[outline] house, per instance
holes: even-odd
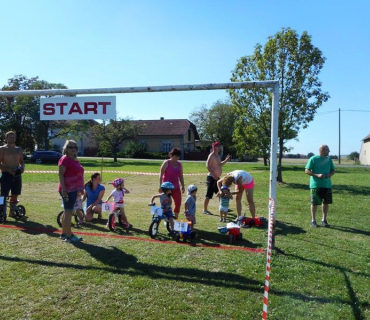
[[[169,152],[174,146],[182,150],[181,159],[184,159],[185,154],[189,155],[197,149],[197,142],[199,142],[199,136],[197,131],[195,125],[188,120],[184,119],[173,119],[169,120],[162,118],[158,120],[132,120],[132,122],[143,127],[143,131],[137,136],[137,140],[145,144],[148,152]],[[88,132],[81,137],[81,139],[75,139],[79,149],[79,155],[84,156],[95,156],[98,152],[98,147],[95,141],[90,138],[91,134]],[[66,140],[56,138],[52,140],[53,148],[61,150]],[[89,119],[90,128],[97,124],[98,122]],[[124,150],[127,142],[122,145],[122,150]]]
[[[361,146],[359,160],[362,165],[370,165],[370,134],[369,134],[361,141],[363,141]]]
[[[165,119],[162,117],[158,120],[131,120],[136,124],[143,127],[143,131],[138,135],[137,139],[146,145],[148,152],[168,152],[175,147],[181,149],[181,159],[184,159],[185,153],[190,153],[196,151],[197,143],[199,140],[199,135],[195,126],[193,123],[186,119]]]

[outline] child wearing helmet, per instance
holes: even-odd
[[[115,210],[119,208],[121,217],[121,221],[123,225],[124,225],[126,229],[130,228],[130,225],[125,214],[124,205],[124,194],[126,193],[130,193],[130,191],[124,187],[124,181],[126,181],[122,178],[116,178],[112,183],[113,187],[114,185],[115,191],[114,189],[106,200],[107,203],[113,196],[115,207],[114,205]]]
[[[163,182],[160,187],[161,187],[162,193],[155,195],[152,196],[151,203],[153,204],[155,199],[159,197],[160,201],[161,207],[163,211],[163,215],[165,215],[168,219],[170,223],[171,229],[171,231],[169,235],[172,236],[174,232],[173,230],[174,228],[174,216],[172,210],[172,200],[171,195],[172,191],[175,187],[174,186],[171,182]]]
[[[219,209],[220,215],[220,222],[226,222],[228,210],[229,210],[229,203],[230,199],[233,199],[233,194],[236,194],[236,192],[230,192],[230,190],[227,185],[223,185],[221,188],[221,194],[219,195],[220,199]]]
[[[195,185],[190,185],[187,190],[188,190],[188,195],[185,202],[185,209],[184,213],[187,220],[192,222],[191,223],[192,227],[196,224],[196,220],[195,216],[196,210],[196,200],[197,186]]]

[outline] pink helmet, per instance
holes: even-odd
[[[124,183],[125,180],[122,178],[116,178],[112,183],[112,185],[116,188],[123,183]]]

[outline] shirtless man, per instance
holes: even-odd
[[[207,169],[209,173],[208,172],[207,179],[207,191],[204,203],[203,214],[212,214],[208,210],[208,206],[210,199],[212,199],[214,194],[218,193],[217,181],[218,181],[222,173],[222,166],[230,160],[230,155],[228,155],[224,161],[221,161],[221,157],[219,154],[222,149],[222,145],[217,141],[212,144],[212,151],[208,157],[206,164]]]
[[[25,168],[23,158],[23,153],[21,148],[15,145],[16,139],[16,134],[12,131],[10,131],[5,134],[5,138],[6,144],[0,147],[0,168],[2,172],[1,179],[1,196],[8,197],[10,189],[11,191],[11,195],[10,204],[17,204],[17,197],[21,194],[22,184],[21,174],[23,173]],[[9,213],[9,217],[14,217],[14,210],[12,205]]]

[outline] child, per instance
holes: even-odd
[[[125,214],[124,207],[124,194],[126,193],[130,193],[130,191],[124,187],[124,179],[120,178],[116,178],[111,184],[115,187],[115,191],[114,189],[109,196],[106,201],[107,203],[113,196],[114,202],[114,210],[115,210],[119,209],[121,217],[121,221],[125,228],[128,229],[132,226],[129,223]]]
[[[170,236],[174,235],[174,230],[173,232],[174,224],[174,216],[172,210],[172,200],[171,195],[173,188],[174,190],[174,185],[170,182],[163,182],[160,187],[161,187],[162,192],[161,194],[153,195],[151,202],[153,204],[155,199],[159,197],[160,201],[161,207],[163,211],[163,215],[165,215],[169,220],[171,228],[171,232],[169,234]]]
[[[77,198],[75,203],[74,208],[79,219],[78,225],[80,226],[83,225],[83,221],[84,215],[82,209],[82,205],[84,193],[83,191],[78,191],[77,194]]]
[[[233,194],[236,194],[236,192],[233,192],[231,193],[229,188],[225,185],[224,184],[221,188],[221,194],[219,195],[220,199],[219,211],[220,213],[220,222],[226,222],[228,210],[229,210],[229,203],[230,199],[233,199]]]
[[[196,223],[195,212],[196,214],[196,200],[197,186],[195,185],[190,185],[188,188],[188,195],[185,202],[185,211],[184,213],[188,221],[191,221],[191,228],[189,229],[193,229],[193,227]]]

